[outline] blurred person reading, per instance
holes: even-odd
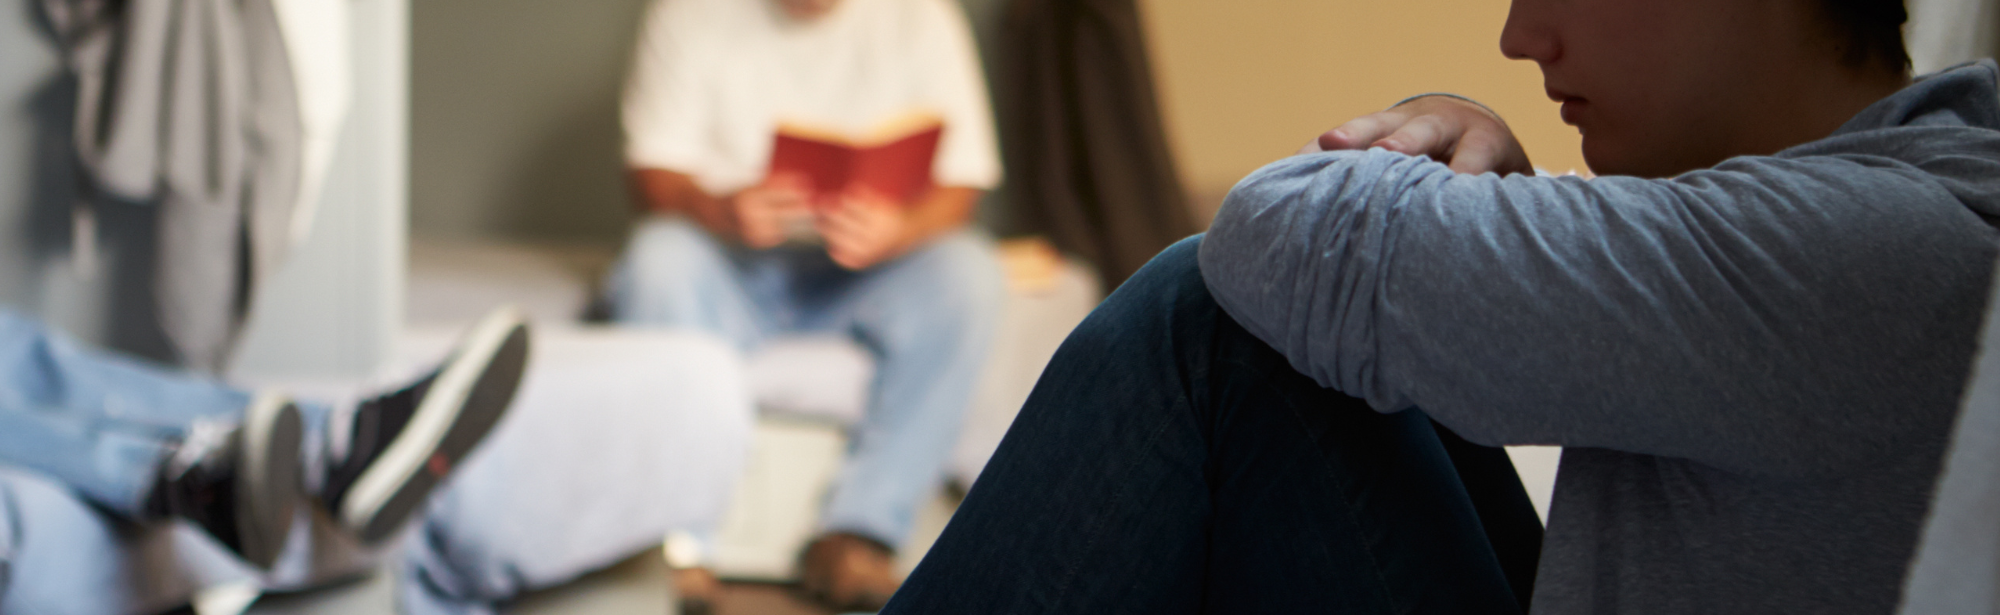
[[[636,230],[607,287],[612,318],[631,325],[695,328],[720,334],[748,353],[778,334],[819,331],[849,336],[876,356],[877,374],[865,414],[853,432],[853,444],[822,514],[822,532],[802,553],[802,586],[834,607],[877,608],[895,589],[891,553],[910,530],[915,509],[937,484],[990,342],[1002,293],[999,266],[988,242],[968,228],[977,201],[1001,176],[984,81],[965,17],[949,0],[656,0],[645,21],[623,105],[627,164],[647,217]],[[676,582],[691,606],[713,596],[714,578],[695,562],[677,562]]]
[[[1912,79],[1899,28],[1907,17],[1899,0],[1515,0],[1498,43],[1508,57],[1535,61],[1597,178],[1537,176],[1507,124],[1493,111],[1457,96],[1423,95],[1342,125],[1237,183],[1207,235],[1170,247],[1117,290],[1065,342],[952,522],[883,613],[1665,613],[1891,613],[1896,607],[1975,349],[2000,234],[2000,96],[1990,59]],[[1499,444],[1565,446],[1545,532]]]

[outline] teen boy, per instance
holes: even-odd
[[[1422,96],[1344,125],[1243,180],[1228,198],[1209,235],[1170,248],[1111,297],[1065,344],[946,533],[888,607],[886,613],[1521,612],[1554,613],[1889,613],[1894,607],[1969,364],[1996,250],[1993,218],[2000,213],[2000,116],[1993,63],[1969,64],[1912,82],[1898,29],[1906,16],[1899,0],[1516,0],[1500,41],[1506,55],[1537,62],[1598,179],[1536,177],[1502,119],[1454,96]],[[1481,443],[1565,445],[1545,542],[1502,453],[1457,439]]]

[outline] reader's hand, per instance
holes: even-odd
[[[1455,172],[1473,174],[1492,172],[1502,174],[1534,172],[1523,148],[1503,120],[1491,111],[1475,103],[1448,96],[1421,96],[1384,111],[1357,118],[1323,134],[1300,150],[1301,154],[1323,151],[1356,150],[1378,147],[1409,155],[1426,155],[1449,166]]]
[[[792,221],[811,216],[810,191],[806,181],[793,176],[773,176],[760,185],[745,189],[728,198],[727,222],[733,235],[745,246],[755,249],[775,247],[787,240]]]
[[[908,208],[879,195],[863,191],[856,191],[842,196],[837,202],[821,211],[815,219],[815,228],[824,240],[829,255],[834,262],[850,270],[862,270],[892,259],[906,252],[914,243],[915,226],[910,222]]]

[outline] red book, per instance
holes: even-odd
[[[808,180],[815,204],[832,203],[844,191],[855,188],[865,188],[906,206],[912,205],[931,188],[933,162],[943,129],[942,123],[934,116],[914,116],[886,124],[867,137],[855,138],[828,131],[782,124],[776,132],[769,169],[769,175],[796,175]]]

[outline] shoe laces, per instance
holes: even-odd
[[[230,436],[238,429],[235,425],[210,419],[198,419],[193,422],[185,436],[168,459],[167,476],[171,479],[178,479],[213,456],[216,451],[229,444]]]

